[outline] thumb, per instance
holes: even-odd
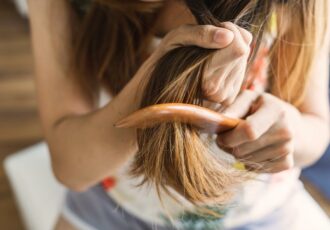
[[[222,110],[221,113],[225,115],[226,116],[234,118],[244,118],[249,112],[251,107],[258,98],[259,94],[250,90],[243,90],[245,91],[241,92],[234,102],[230,105]]]

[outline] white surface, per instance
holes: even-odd
[[[24,222],[27,229],[32,230],[52,230],[62,205],[65,188],[57,182],[52,172],[51,167],[48,149],[44,141],[13,154],[6,158],[4,165],[16,198],[19,209]]]
[[[19,12],[22,16],[26,16],[28,15],[28,11],[27,0],[13,0]]]

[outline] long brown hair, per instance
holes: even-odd
[[[271,12],[276,12],[278,16],[278,35],[273,46],[269,73],[271,82],[270,92],[297,106],[302,102],[310,71],[317,49],[321,46],[326,24],[326,8],[327,0],[308,0],[304,1],[290,0],[283,1],[259,0],[201,0],[197,1],[185,0],[186,4],[193,14],[199,24],[209,24],[221,26],[221,22],[231,21],[251,31],[254,35],[256,44],[258,44],[269,24]],[[74,42],[73,69],[73,76],[77,78],[88,94],[94,97],[100,84],[104,85],[112,95],[116,95],[133,76],[143,60],[153,32],[153,23],[162,4],[161,2],[153,3],[134,0],[121,1],[117,0],[96,0],[81,21],[79,32]],[[204,140],[197,129],[186,124],[174,122],[138,131],[138,141],[139,149],[132,166],[132,176],[144,176],[144,181],[153,183],[158,191],[162,189],[170,193],[168,187],[172,188],[193,203],[222,203],[227,201],[232,193],[232,188],[243,181],[245,177],[242,172],[233,169],[224,156],[210,152],[209,143]],[[190,46],[177,48],[168,52],[156,64],[146,83],[141,105],[143,107],[154,104],[170,102],[178,102],[203,105],[203,98],[201,86],[204,71],[215,50]],[[259,50],[257,45],[254,54]]]
[[[158,190],[164,190],[169,193],[168,187],[172,188],[193,203],[223,203],[229,199],[234,185],[240,184],[245,177],[242,173],[232,168],[231,164],[225,160],[223,156],[210,151],[209,143],[204,139],[200,137],[199,130],[189,125],[180,123],[166,123],[155,127],[138,131],[138,139],[139,151],[135,158],[132,171],[133,175],[143,175],[146,182],[153,182]],[[155,66],[154,70],[150,75],[142,99],[141,107],[156,104],[174,102],[193,104],[203,106],[203,100],[202,83],[204,70],[216,50],[212,49],[207,49],[191,46],[177,47],[163,56]],[[219,1],[199,1],[187,0],[186,3],[200,25],[210,24],[220,26],[223,21],[232,21],[248,29],[252,25],[258,25],[259,30],[254,30],[258,42],[267,23],[266,19],[270,13],[270,4],[266,1],[236,1],[230,4],[227,0]]]

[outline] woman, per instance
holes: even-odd
[[[254,80],[252,86],[261,90],[244,90],[240,92],[250,58],[250,45],[255,45],[255,38],[245,29],[227,21],[220,27],[209,25],[197,25],[196,19],[187,5],[190,1],[143,1],[133,0],[125,2],[107,0],[75,4],[66,0],[29,0],[30,14],[37,73],[36,80],[41,118],[45,136],[50,148],[53,169],[57,179],[70,189],[57,229],[150,229],[156,225],[157,229],[171,229],[166,224],[166,212],[161,212],[161,207],[154,193],[146,193],[150,190],[137,189],[130,183],[135,181],[125,177],[124,169],[138,150],[135,129],[118,129],[112,124],[139,108],[143,90],[139,86],[162,56],[178,46],[194,46],[217,50],[206,72],[203,85],[206,100],[227,105],[221,111],[229,116],[245,118],[234,130],[218,135],[217,141],[220,148],[225,149],[238,159],[248,159],[250,163],[263,164],[260,177],[263,181],[252,181],[243,186],[238,196],[239,205],[229,209],[222,219],[206,219],[185,213],[176,219],[177,226],[188,229],[302,229],[329,229],[328,219],[307,194],[298,181],[299,168],[313,163],[321,156],[329,140],[329,111],[327,97],[328,36],[326,18],[327,1],[269,1],[276,15],[277,31],[268,30],[268,34],[276,33],[268,45],[266,40],[261,46],[266,50],[273,48],[272,54],[260,52],[249,70]],[[101,84],[114,97],[99,107],[97,101]],[[165,37],[158,45],[142,35],[150,33],[158,37]],[[253,5],[255,1],[234,1],[230,4],[249,4]],[[274,68],[271,75],[267,69],[267,63],[271,63],[269,69]],[[133,25],[137,25],[134,30],[124,30]],[[105,189],[98,184],[103,180]],[[307,209],[299,208],[302,203]]]

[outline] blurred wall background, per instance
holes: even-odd
[[[19,211],[16,207],[15,203],[15,199],[4,171],[2,163],[6,156],[37,142],[42,139],[41,129],[38,118],[33,79],[33,61],[29,35],[29,28],[27,19],[21,16],[19,12],[24,12],[25,7],[22,5],[17,9],[12,0],[0,0],[0,160],[1,164],[0,169],[0,229],[12,230],[21,229],[25,229],[19,215]],[[330,203],[316,188],[306,181],[305,184],[314,197],[327,212],[330,217]],[[15,0],[15,2],[24,2],[24,0]],[[330,178],[328,183],[330,184]]]

